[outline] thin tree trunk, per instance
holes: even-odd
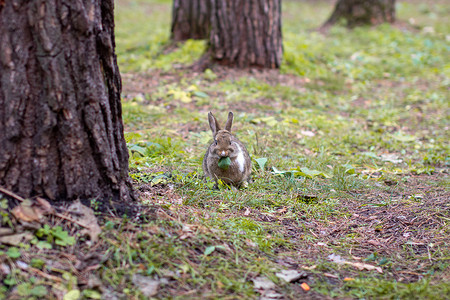
[[[371,1],[361,0],[338,0],[338,1],[332,14],[328,20],[324,23],[323,28],[329,27],[333,25],[337,22],[342,19],[346,20],[348,28],[362,25],[376,25],[387,22],[391,23],[395,22],[395,0],[375,0]]]
[[[209,51],[212,60],[221,64],[243,68],[245,67],[280,68],[282,55],[281,12],[281,0],[237,0],[233,1],[211,0],[211,27]]]
[[[11,1],[0,1],[0,185],[24,197],[41,196],[53,200],[92,199],[119,199],[128,200],[133,197],[128,171],[128,152],[124,138],[120,99],[121,81],[115,54],[113,0],[76,1],[66,0],[36,0],[23,2]]]
[[[183,41],[189,39],[207,39],[209,35],[210,25],[210,0],[174,0],[173,3],[171,32],[171,39],[175,41]]]

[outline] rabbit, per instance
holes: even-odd
[[[245,146],[231,133],[231,129],[233,120],[233,113],[229,112],[227,121],[225,125],[225,129],[221,129],[216,119],[210,111],[208,114],[208,119],[214,140],[208,148],[204,157],[202,166],[205,176],[213,179],[216,183],[216,189],[219,178],[226,184],[235,187],[247,186],[250,179],[251,169],[251,158]],[[231,161],[227,169],[223,165],[219,166],[219,160],[222,158],[227,160],[228,156]]]

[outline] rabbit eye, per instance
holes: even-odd
[[[217,140],[215,140],[214,143],[214,145],[217,145]]]

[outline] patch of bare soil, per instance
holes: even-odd
[[[122,73],[123,89],[123,94],[125,95],[125,99],[131,99],[138,95],[145,95],[146,92],[153,90],[160,86],[167,85],[180,82],[181,78],[188,81],[198,78],[202,78],[202,72],[185,72],[178,74],[173,72],[171,73],[166,73],[155,70],[150,73]],[[300,91],[304,91],[304,85],[309,82],[308,79],[288,74],[280,74],[279,70],[268,70],[252,68],[244,69],[233,69],[217,65],[212,66],[212,70],[217,77],[214,81],[218,82],[226,80],[236,80],[244,77],[249,78],[253,78],[258,81],[273,85],[278,85],[296,87]],[[164,99],[152,99],[156,103]]]

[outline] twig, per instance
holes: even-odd
[[[0,187],[0,192],[2,192],[2,193],[7,195],[19,201],[24,202],[25,200],[25,199],[14,193],[2,187]]]
[[[90,227],[86,225],[65,215],[58,213],[57,214],[56,212],[52,214],[55,216],[61,218],[74,223],[85,228],[89,229]]]
[[[63,280],[60,278],[59,277],[47,274],[38,269],[31,267],[30,267],[27,269],[47,279],[55,281],[61,283]]]
[[[424,276],[420,274],[415,272],[409,271],[400,271],[399,273],[412,275],[419,276]]]
[[[432,263],[432,257],[430,251],[430,249],[427,244],[428,259],[429,258],[430,263]]]

